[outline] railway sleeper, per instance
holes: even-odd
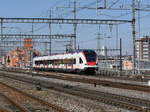
[[[73,95],[78,95],[78,96],[81,96],[85,98],[93,99],[98,101],[106,103],[108,102],[112,104],[112,102],[109,102],[110,99],[105,100],[106,98],[102,98],[100,99],[100,98],[95,98],[95,97],[94,98],[90,96],[87,94],[86,96],[85,94],[82,93],[82,94],[78,92],[75,92],[73,93],[72,91],[68,90],[67,92]],[[143,109],[141,109],[141,107],[139,107],[137,108],[138,111],[139,109],[142,110],[143,112],[148,112],[150,110],[146,109],[143,111]],[[122,106],[125,106],[125,104],[122,104],[120,102],[119,103],[116,103],[117,105],[122,105]],[[61,90],[62,92],[64,92],[64,89]],[[53,88],[57,90],[57,88]],[[130,107],[130,108],[133,108],[133,107]],[[136,107],[134,107],[136,109]],[[130,104],[131,105],[131,104]],[[146,111],[145,110],[146,110]],[[148,110],[148,111],[147,111]]]

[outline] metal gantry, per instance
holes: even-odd
[[[13,44],[17,44],[21,41],[16,41],[12,40],[14,41],[3,41],[2,45],[3,44],[7,43],[6,44],[12,43]],[[49,43],[46,41],[32,41],[32,44],[38,44],[38,43],[42,44]],[[12,45],[7,45],[10,46]],[[0,46],[3,47],[5,46]],[[23,42],[22,40],[21,42]]]
[[[3,25],[9,23],[31,23],[29,24],[37,23],[41,24],[45,23],[56,24],[77,24],[75,25],[80,24],[101,24],[108,25],[119,24],[132,23],[132,21],[128,20],[113,20],[97,19],[74,19],[76,18],[72,19],[68,19],[52,18],[0,18],[1,28],[1,33],[0,37],[3,42],[4,39],[11,38],[15,38],[13,37],[18,38],[18,37],[21,38],[33,38],[31,39],[40,38],[46,38],[57,39],[72,38],[76,38],[76,35],[74,34],[66,35],[62,34],[64,35],[59,34],[61,35],[33,35],[32,33],[32,35],[16,34],[4,34],[3,31]]]
[[[127,20],[113,20],[97,19],[65,19],[51,18],[52,19],[48,18],[0,18],[0,23],[44,23],[59,24],[109,24],[107,25],[112,24],[119,24],[130,23],[133,21]]]
[[[19,34],[0,34],[0,38],[4,38],[2,39],[7,38],[21,38],[19,37],[23,38],[27,38],[38,39],[44,39],[42,38],[46,39],[50,39],[48,38],[55,39],[60,39],[69,38],[73,38],[74,36],[74,34],[64,34],[50,35],[33,35]]]
[[[52,36],[46,35],[25,35],[9,34],[4,34],[3,31],[3,25],[7,23],[33,23],[31,24],[36,23],[44,24],[42,23],[55,24],[75,24],[73,25],[82,24],[101,24],[108,25],[119,24],[132,23],[132,21],[128,20],[113,20],[97,19],[75,19],[77,18],[72,19],[68,19],[52,18],[0,18],[1,28],[1,33],[0,38],[3,39],[7,37],[7,38],[16,37],[24,38],[28,37],[35,38],[49,38],[62,39],[67,37],[76,38],[76,37],[75,33],[74,35],[50,35]],[[75,44],[76,46],[76,42],[75,40]],[[76,48],[75,46],[74,48]]]

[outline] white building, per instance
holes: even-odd
[[[143,37],[139,39],[136,40],[136,55],[137,59],[142,60],[150,60],[150,37],[148,36],[144,36],[146,37]]]

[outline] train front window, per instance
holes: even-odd
[[[89,50],[85,51],[84,52],[87,62],[91,62],[96,61],[96,53],[93,51],[89,51],[91,50],[87,51]]]
[[[80,57],[79,59],[79,63],[82,64],[83,62],[83,61]]]

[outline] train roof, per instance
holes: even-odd
[[[86,51],[95,51],[91,49],[78,49],[80,50],[76,50],[71,53],[76,53]]]
[[[46,55],[34,57],[35,58],[44,57],[57,55],[70,54],[78,53],[87,51],[91,51],[96,52],[94,50],[90,49],[79,49],[81,50],[76,50],[66,53],[59,53],[50,55]]]

